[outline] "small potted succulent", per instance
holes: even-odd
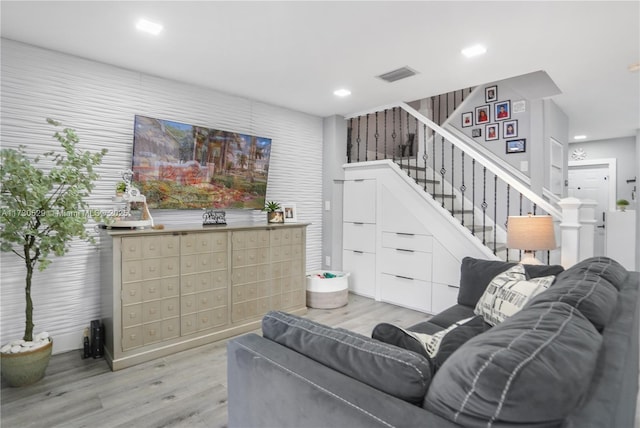
[[[623,212],[625,211],[627,206],[629,205],[629,201],[625,199],[618,199],[616,203],[619,210]]]
[[[127,186],[125,182],[123,181],[119,181],[116,185],[116,196],[118,197],[122,197],[126,191],[127,190]]]
[[[264,211],[268,212],[267,213],[267,219],[268,223],[284,223],[284,217],[281,206],[278,202],[272,201],[268,201],[265,205]]]

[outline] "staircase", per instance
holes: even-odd
[[[562,216],[559,208],[550,201],[530,190],[528,177],[497,159],[494,154],[484,152],[463,134],[447,124],[446,118],[440,126],[405,103],[396,103],[356,115],[349,119],[347,159],[351,162],[368,162],[374,160],[391,159],[411,181],[429,195],[433,202],[440,206],[441,215],[451,217],[470,232],[469,239],[479,241],[490,250],[495,257],[507,261],[520,259],[520,251],[506,249],[506,230],[508,217],[512,215],[525,215],[529,213],[536,215],[551,215],[558,223]],[[549,262],[548,252],[542,259]]]

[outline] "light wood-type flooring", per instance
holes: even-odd
[[[111,373],[105,359],[81,359],[79,350],[53,356],[44,379],[33,385],[21,388],[11,388],[2,383],[0,418],[1,428],[54,427],[133,427],[204,427],[208,428],[227,427],[227,413],[226,341],[220,341]],[[310,309],[305,316],[324,324],[348,329],[368,336],[378,322],[389,322],[409,326],[429,318],[426,314],[350,294],[348,306],[330,310]]]

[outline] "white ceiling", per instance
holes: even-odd
[[[42,2],[2,0],[0,4],[2,37],[12,39],[139,71],[194,84],[320,116],[345,115],[397,101],[409,101],[541,70],[546,71],[562,92],[553,99],[570,118],[570,135],[583,134],[594,140],[634,135],[640,127],[640,72],[628,72],[628,65],[640,61],[640,1],[499,2],[417,1],[272,2],[92,1],[74,2],[46,1]],[[420,72],[415,76],[390,84],[374,77],[405,65]],[[141,16],[162,23],[165,30],[157,37],[139,33],[133,25]],[[487,55],[471,59],[462,58],[460,49],[479,42],[488,47]],[[353,95],[342,99],[333,96],[334,89],[348,87]]]

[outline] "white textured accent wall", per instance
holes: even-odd
[[[48,116],[77,131],[83,149],[98,150],[105,147],[109,150],[99,171],[102,177],[89,201],[94,208],[108,208],[121,170],[130,168],[134,118],[136,114],[271,138],[272,144],[267,200],[296,203],[299,221],[311,223],[307,231],[307,271],[321,267],[322,217],[322,160],[323,126],[322,118],[235,96],[19,43],[1,39],[1,144],[3,148],[26,145],[31,153],[43,153],[58,144],[51,136],[55,129],[44,121]],[[80,347],[82,330],[98,317],[100,308],[98,248],[78,240],[73,243],[71,253],[61,258],[56,258],[48,269],[35,275],[33,292],[35,331],[47,330],[55,337],[70,337],[71,345],[54,342],[54,353]],[[24,268],[21,260],[11,253],[1,253],[0,343],[22,336],[24,325]],[[201,211],[156,211],[151,213],[158,224],[201,224]],[[228,211],[228,223],[253,219],[264,221],[265,214],[258,211]]]

